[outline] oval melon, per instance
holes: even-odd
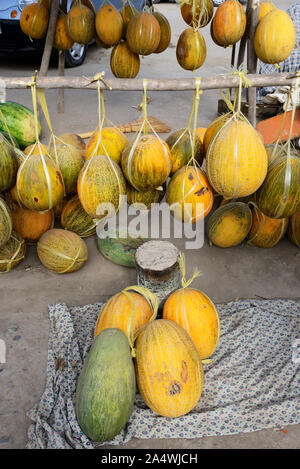
[[[208,222],[208,235],[210,243],[223,248],[233,247],[241,243],[247,236],[250,230],[252,222],[252,216],[250,208],[245,204],[241,202],[232,202],[218,208],[211,216]]]
[[[76,397],[76,414],[78,422],[82,430],[91,440],[99,442],[109,441],[117,435],[127,423],[132,412],[136,389],[134,368],[132,360],[128,341],[124,333],[120,329],[104,329],[95,339],[87,356],[77,384]]]

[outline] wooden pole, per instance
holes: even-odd
[[[250,21],[249,36],[247,43],[247,65],[248,73],[256,73],[257,65],[257,58],[255,53],[254,44],[254,37],[256,28],[258,23],[259,7],[259,0],[248,0],[248,5],[250,17]],[[253,126],[256,126],[256,87],[251,87],[248,91],[248,119]]]
[[[58,113],[64,113],[64,88],[60,88],[58,91],[58,100],[57,105]],[[59,76],[64,76],[65,55],[64,51],[60,50],[59,53],[58,66],[58,70]]]
[[[60,50],[59,53],[58,68],[58,72],[59,76],[64,76],[65,72],[65,52]],[[58,113],[64,113],[64,89],[60,89],[58,92],[58,104],[57,102]],[[61,3],[61,9],[64,14],[67,14],[67,0],[62,0]]]
[[[41,64],[40,69],[39,76],[46,76],[49,68],[50,59],[53,45],[55,31],[58,12],[60,0],[53,0],[52,3],[50,14],[48,27],[45,45]]]
[[[93,77],[79,77],[71,76],[65,77],[51,76],[45,77],[37,76],[37,87],[45,89],[74,89],[97,90],[97,83],[93,81]],[[295,85],[296,81],[296,77],[294,73],[277,73],[272,75],[248,74],[247,77],[251,83],[250,87],[281,86],[288,86]],[[147,89],[151,91],[182,91],[195,90],[195,79],[147,79]],[[201,80],[201,89],[238,88],[240,80],[238,76],[227,75],[219,75],[211,77],[203,77]],[[143,91],[143,79],[108,79],[104,82],[110,87],[112,91]],[[7,89],[24,89],[31,81],[31,76],[23,77],[16,77],[0,76],[0,78],[5,84]],[[107,90],[106,84],[100,83],[102,89]]]

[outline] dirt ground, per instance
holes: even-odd
[[[26,258],[16,269],[0,278],[0,338],[5,340],[7,347],[7,363],[0,366],[0,448],[22,448],[26,444],[29,421],[25,414],[37,401],[44,390],[49,322],[47,310],[48,303],[64,302],[71,306],[102,301],[136,280],[135,270],[117,266],[104,259],[97,250],[96,238],[87,239],[90,259],[81,270],[73,274],[60,276],[47,271],[38,261],[35,246],[28,246]],[[286,239],[271,250],[245,246],[224,250],[206,245],[198,251],[186,251],[187,267],[190,273],[195,265],[202,271],[203,276],[195,280],[195,288],[201,288],[215,303],[222,303],[238,298],[299,298],[300,274],[300,254],[297,248]],[[300,448],[300,424],[286,428],[287,433],[271,429],[247,434],[189,440],[133,440],[127,444],[127,448]],[[95,91],[69,91],[65,91],[65,114],[58,114],[56,110],[57,91],[50,91],[46,94],[56,135],[67,131],[78,133],[93,130],[97,124],[97,96]],[[162,4],[157,7],[168,17],[172,27],[172,41],[168,50],[161,55],[143,58],[139,77],[185,77],[194,75],[181,69],[176,62],[175,49],[178,36],[185,27],[176,4]],[[149,114],[158,117],[175,130],[187,124],[192,102],[192,92],[166,93],[150,92]],[[139,117],[134,107],[141,103],[141,93],[105,92],[108,117],[115,123],[124,123]],[[217,47],[209,37],[209,27],[203,30],[207,46],[207,59],[200,71],[193,76],[209,76],[229,70],[231,50]],[[85,64],[77,69],[68,70],[66,74],[90,76],[105,69],[110,78],[109,52],[91,45]],[[34,69],[38,67],[38,61],[24,57],[19,58],[13,57],[1,57],[0,76],[31,76]],[[201,96],[198,125],[206,127],[216,116],[218,91],[208,91]],[[30,91],[9,91],[7,98],[31,106]],[[276,6],[286,8],[293,2],[279,1]],[[184,240],[174,240],[179,249],[184,247]],[[45,143],[47,139],[46,125],[43,121]],[[57,70],[51,67],[50,74],[55,75]]]

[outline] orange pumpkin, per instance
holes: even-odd
[[[99,130],[95,131],[92,136],[89,140],[86,146],[85,155],[85,160],[89,160],[94,154],[104,155],[108,155],[112,160],[119,164],[120,162],[122,153],[125,147],[128,142],[124,134],[116,127],[105,127],[101,129],[101,135],[99,139]]]
[[[214,199],[213,192],[204,172],[199,168],[192,166],[184,166],[174,174],[168,186],[166,196],[166,200],[174,214],[175,217],[182,221],[192,223],[196,222],[206,217],[212,208]]]
[[[54,39],[53,47],[59,50],[68,50],[73,46],[74,42],[71,38],[68,33],[67,20],[66,16],[64,13],[60,13],[57,20]]]
[[[48,26],[49,18],[49,11],[43,4],[39,3],[33,3],[26,6],[22,11],[20,17],[20,26],[23,32],[32,39],[39,39],[43,38],[46,34]]]
[[[298,247],[300,247],[300,211],[297,212],[289,218],[288,233],[288,235],[291,241]]]
[[[132,52],[144,56],[148,55],[156,51],[159,45],[161,36],[161,29],[158,21],[154,15],[146,12],[142,12],[132,17],[127,27],[126,38],[128,45]]]
[[[252,211],[252,225],[249,234],[248,233],[249,244],[264,248],[270,248],[275,246],[284,236],[287,230],[289,218],[275,219],[271,218],[263,214],[258,208],[254,207]]]
[[[168,145],[162,140],[154,135],[151,134],[147,135],[141,135],[138,139],[128,144],[123,151],[121,161],[123,172],[128,182],[138,191],[145,191],[157,188],[165,183],[170,173],[172,165],[172,157]]]
[[[227,0],[219,6],[214,17],[213,22],[212,31],[213,29],[213,35],[217,42],[218,43],[225,47],[234,44],[239,41],[244,34],[246,27],[246,16],[242,5],[236,0]]]
[[[126,42],[121,42],[114,47],[111,53],[110,63],[111,69],[115,77],[120,78],[135,78],[139,72],[140,66],[140,61],[139,56],[131,51]]]
[[[220,331],[220,319],[216,308],[213,302],[202,292],[198,290],[190,288],[182,288],[172,293],[167,299],[163,308],[163,319],[168,319],[174,321],[188,333],[196,347],[201,359],[208,359],[214,352],[218,342]]]
[[[191,0],[181,5],[181,14],[184,21],[190,26],[197,28],[201,28],[207,25],[210,21],[213,15],[214,6],[212,0]]]
[[[52,209],[42,213],[34,210],[29,210],[20,206],[14,205],[12,208],[11,212],[13,223],[13,227],[16,232],[26,241],[33,242],[37,242],[43,234],[47,231],[52,228],[53,224],[53,214]]]
[[[130,340],[138,329],[145,324],[150,321],[153,315],[153,308],[149,301],[141,294],[134,291],[122,291],[111,298],[102,308],[99,314],[95,328],[94,337],[95,337],[103,330],[109,328],[117,328],[123,331],[128,338]]]
[[[154,52],[158,54],[159,53],[161,53],[167,49],[170,43],[171,37],[171,28],[169,23],[167,19],[163,14],[158,12],[154,12],[153,14],[159,23],[161,32],[160,41],[157,48]]]
[[[69,11],[67,15],[67,23],[68,33],[71,39],[76,42],[80,44],[89,44],[95,36],[96,32],[95,27],[95,15],[93,11],[89,8],[79,3],[72,7]]]
[[[121,40],[123,32],[123,21],[122,16],[118,10],[114,6],[110,5],[103,5],[98,11],[96,17],[95,25],[97,34],[100,40],[105,44],[109,46],[112,46],[116,44]]]
[[[176,51],[177,60],[180,66],[185,69],[193,71],[201,67],[204,62],[206,58],[206,46],[205,41],[203,37],[199,31],[192,28],[189,28],[182,32],[178,40]]]
[[[184,329],[174,322],[166,319],[158,319],[145,326],[138,336],[136,343],[136,373],[138,388],[143,399],[153,412],[169,418],[179,417],[191,411],[199,401],[203,387],[203,372],[201,360],[196,348],[190,337]]]

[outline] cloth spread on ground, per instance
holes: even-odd
[[[300,423],[300,301],[284,300],[241,300],[218,306],[221,320],[221,333],[220,340],[211,363],[204,366],[205,377],[204,390],[198,405],[187,415],[174,419],[165,418],[154,414],[137,394],[134,410],[126,427],[110,443],[116,445],[122,444],[134,437],[142,439],[155,438],[195,438],[217,435],[227,435],[248,432]],[[68,308],[66,304],[56,304],[49,307],[50,323],[46,387],[40,401],[27,413],[32,422],[28,431],[28,448],[95,448],[102,445],[93,443],[83,434],[77,422],[74,407],[76,384],[85,357],[92,343],[94,327],[101,305],[97,304]]]

